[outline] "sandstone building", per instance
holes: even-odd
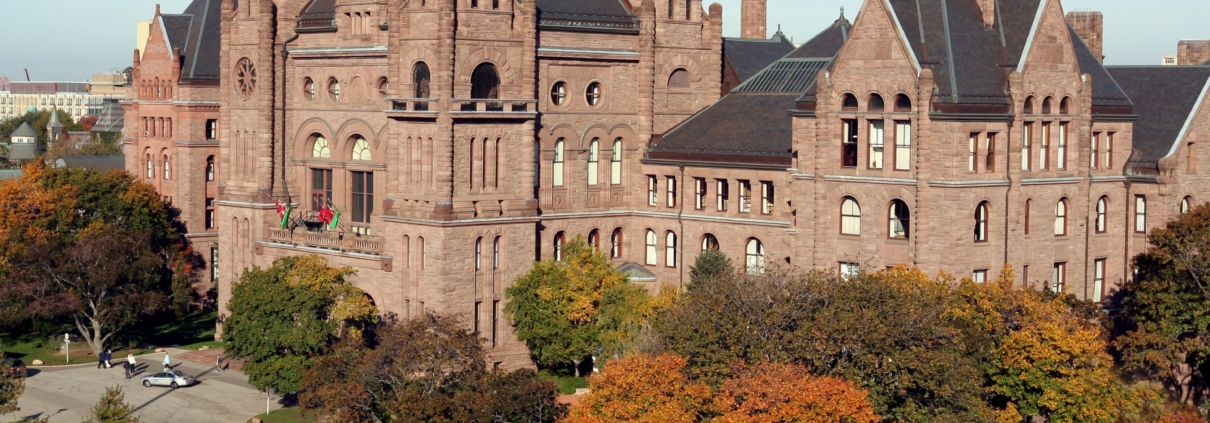
[[[1208,196],[1199,143],[1210,142],[1210,67],[1106,67],[1101,64],[1101,18],[1064,14],[1059,0],[867,0],[853,23],[843,16],[797,49],[778,36],[766,41],[765,0],[743,0],[743,39],[722,38],[722,7],[695,0],[239,0],[196,0],[185,15],[157,15],[133,80],[126,120],[128,142],[141,154],[127,161],[130,171],[147,176],[188,216],[190,231],[215,248],[220,310],[242,269],[270,264],[276,257],[314,253],[359,270],[355,281],[384,311],[410,317],[429,310],[461,314],[489,343],[494,361],[505,366],[528,365],[527,350],[515,340],[501,312],[504,289],[536,259],[561,258],[561,245],[580,234],[648,288],[685,282],[688,265],[706,248],[717,248],[755,273],[774,263],[848,271],[904,263],[979,279],[991,278],[1004,262],[1016,265],[1022,279],[1099,301],[1130,273],[1129,258],[1145,248],[1145,232]],[[295,218],[282,228],[275,204],[293,204]],[[336,226],[320,222],[326,206],[341,212]],[[179,132],[160,128],[160,118],[176,123]],[[180,178],[159,177],[170,166]]]

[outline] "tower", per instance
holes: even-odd
[[[767,0],[743,0],[741,8],[741,34],[742,38],[767,38]]]

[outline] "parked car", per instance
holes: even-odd
[[[188,375],[176,370],[166,370],[158,373],[143,377],[140,382],[146,387],[157,386],[168,386],[174,389],[183,386],[189,386],[196,383],[196,379],[192,376]]]
[[[6,358],[0,365],[0,369],[3,369],[11,375],[17,375],[23,377],[25,377],[29,374],[26,366],[21,359],[15,358]]]

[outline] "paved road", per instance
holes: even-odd
[[[223,422],[242,423],[265,410],[265,395],[247,384],[246,377],[241,372],[230,370],[220,373],[212,372],[213,365],[177,361],[177,354],[173,354],[174,367],[183,372],[197,376],[199,384],[174,390],[162,387],[145,388],[139,384],[139,378],[162,369],[162,354],[152,354],[138,359],[145,369],[141,374],[129,380],[124,379],[124,370],[120,367],[102,370],[92,364],[78,367],[42,369],[36,373],[32,368],[23,394],[19,400],[20,412],[0,416],[0,421],[11,422],[30,416],[49,415],[52,422],[79,422],[84,419],[101,397],[106,387],[121,386],[127,403],[136,408],[136,413],[144,422],[203,423],[216,423]],[[271,405],[274,410],[280,408],[275,397]]]

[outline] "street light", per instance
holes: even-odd
[[[68,364],[70,361],[70,336],[69,332],[64,334],[65,345],[66,355],[65,353],[66,361]]]

